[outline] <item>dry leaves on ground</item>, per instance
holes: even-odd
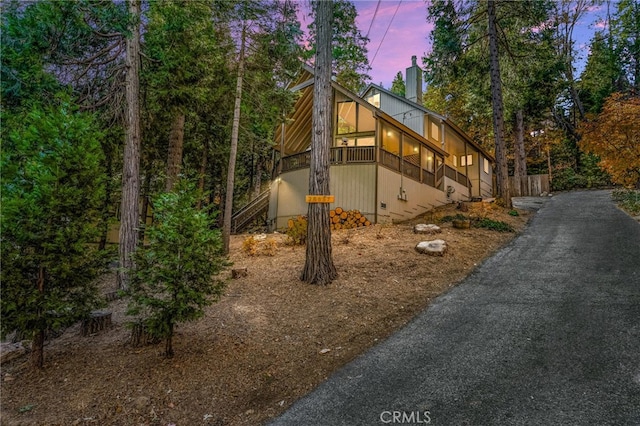
[[[514,237],[513,233],[501,233],[484,229],[454,230],[449,223],[442,224],[442,232],[433,237],[447,241],[448,251],[442,258],[418,254],[413,248],[417,243],[431,237],[413,233],[413,224],[434,222],[441,217],[458,213],[454,205],[439,208],[411,222],[333,232],[333,255],[340,277],[328,287],[306,285],[297,279],[304,263],[305,247],[286,245],[286,236],[278,234],[269,235],[269,250],[250,256],[241,249],[246,235],[233,236],[231,257],[235,268],[247,268],[247,276],[230,281],[222,300],[208,308],[204,319],[179,326],[174,343],[176,355],[172,360],[161,357],[163,345],[134,348],[127,344],[129,332],[125,325],[125,300],[110,302],[114,328],[94,336],[81,338],[78,325],[68,329],[63,336],[50,342],[45,349],[46,368],[42,371],[32,371],[24,357],[2,367],[2,425],[255,425],[277,415],[324,380],[334,371],[402,326],[438,296],[464,278],[485,258]],[[529,215],[512,216],[497,206],[475,203],[468,213],[506,221],[518,230],[522,230]],[[104,284],[105,290],[112,290],[113,278],[107,275]]]

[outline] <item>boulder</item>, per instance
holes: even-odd
[[[417,234],[436,234],[441,232],[441,228],[438,226],[434,224],[416,224],[413,229],[413,232]]]
[[[420,253],[436,256],[442,256],[446,253],[447,249],[447,245],[445,241],[440,239],[436,240],[419,242],[414,249]]]

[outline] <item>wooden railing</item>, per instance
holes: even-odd
[[[375,159],[375,146],[365,146],[361,147],[333,147],[330,151],[330,160],[331,164],[373,163]],[[282,172],[309,167],[311,160],[311,155],[310,151],[303,152],[282,158]]]
[[[421,174],[420,167],[411,161],[402,161],[402,158],[395,154],[380,148],[379,151],[379,160],[380,164],[394,171],[401,172],[401,166],[403,175],[428,185],[438,188],[441,186],[442,180],[445,176],[465,186],[469,186],[470,182],[466,175],[447,165],[441,165],[434,173],[423,169]],[[372,146],[366,146],[362,147],[333,147],[330,151],[330,160],[331,164],[340,164],[371,163],[376,161],[376,147]],[[310,167],[311,153],[307,151],[282,158],[283,172]]]
[[[242,230],[247,225],[259,216],[266,213],[268,209],[270,196],[270,191],[268,188],[267,190],[258,195],[255,199],[250,202],[231,216],[232,228],[231,232],[236,233]]]
[[[470,186],[470,182],[466,175],[457,171],[457,170],[447,165],[445,167],[445,176],[453,180],[462,185],[466,186]]]
[[[297,169],[301,168],[305,168],[310,166],[310,151],[300,153],[296,154],[282,158],[282,171],[288,171]]]
[[[337,147],[331,148],[330,155],[330,160],[332,164],[357,163],[368,163],[375,162],[375,146],[363,146],[361,147]]]

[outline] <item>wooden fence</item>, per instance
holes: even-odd
[[[538,196],[544,193],[550,193],[550,183],[548,174],[542,174],[540,175],[530,175],[525,178],[515,177],[517,176],[509,176],[509,188],[511,197],[528,196]]]

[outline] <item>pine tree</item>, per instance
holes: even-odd
[[[391,92],[403,97],[405,96],[406,88],[402,73],[401,71],[398,71],[393,81],[392,80]]]
[[[67,326],[89,314],[98,305],[97,290],[91,282],[100,270],[101,256],[95,245],[100,217],[99,212],[103,192],[101,163],[100,134],[92,117],[78,112],[69,101],[69,95],[60,94],[49,106],[35,102],[23,112],[5,115],[3,128],[1,249],[2,257],[2,335],[14,330],[33,335],[32,364],[41,368],[44,362],[43,349],[46,332]]]
[[[216,277],[226,265],[224,258],[220,231],[212,227],[212,217],[206,209],[196,209],[197,202],[200,197],[192,187],[183,182],[179,182],[172,192],[160,194],[154,201],[154,223],[146,229],[148,244],[137,249],[134,256],[136,267],[129,271],[131,275],[131,284],[127,293],[131,298],[127,313],[138,317],[134,324],[141,322],[152,336],[165,340],[165,354],[168,358],[174,355],[172,340],[176,324],[182,322],[195,320],[203,316],[204,308],[220,297],[225,283]]]

